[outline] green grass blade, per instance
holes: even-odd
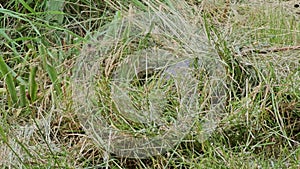
[[[56,69],[52,66],[48,64],[47,63],[46,70],[48,73],[51,80],[54,85],[54,87],[58,95],[60,95],[62,93],[61,88],[59,84],[58,75]]]
[[[5,62],[2,56],[0,56],[0,69],[1,73],[5,76],[5,82],[13,104],[16,104],[18,100],[17,95],[16,89],[12,74],[11,73],[8,68],[8,66]]]
[[[25,107],[27,105],[26,92],[26,86],[24,85],[20,85],[20,105],[21,107]]]
[[[29,94],[31,103],[32,103],[36,100],[37,96],[37,91],[38,89],[37,84],[35,79],[37,70],[37,67],[31,67],[30,71],[29,84]]]
[[[28,19],[24,17],[22,17],[26,15],[22,14],[9,10],[1,8],[0,9],[0,13],[10,16],[14,18],[16,18],[27,22],[31,25],[33,30],[40,36],[41,36],[41,34],[35,25]]]
[[[8,36],[10,35],[7,35],[6,31],[8,31],[4,29],[0,29],[0,35],[6,39],[7,41],[7,42],[11,43],[12,47],[9,45],[5,45],[8,47],[16,54],[18,54],[17,49],[16,51],[15,46],[18,46],[18,44],[13,40]]]
[[[18,0],[26,9],[32,13],[36,13],[35,12],[24,0]]]
[[[143,11],[147,11],[147,7],[140,1],[138,0],[132,0],[132,3],[137,7],[143,10]]]
[[[47,63],[46,54],[47,56],[45,46],[41,45],[39,49],[39,51],[41,55],[43,62],[43,66],[46,71],[48,74],[52,83],[54,86],[54,88],[57,93],[57,95],[61,95],[62,91],[60,84],[60,81],[59,81],[57,72],[54,66],[51,65]]]

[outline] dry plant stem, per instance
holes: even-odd
[[[254,49],[249,49],[241,52],[241,56],[246,56],[252,53],[262,54],[266,54],[270,53],[279,52],[293,50],[300,50],[300,46],[289,46],[287,47],[273,48],[269,48],[260,50]]]
[[[226,6],[223,13],[223,18],[227,18],[228,13],[230,6],[230,0],[226,0],[225,5],[226,3]]]

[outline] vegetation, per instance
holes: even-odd
[[[0,3],[0,40],[1,49],[0,57],[0,167],[5,168],[152,168],[300,168],[300,162],[300,47],[300,23],[297,12],[299,5],[289,1],[260,2],[259,0],[247,1],[196,0],[178,1],[167,0],[161,1],[107,1],[85,0],[80,1],[66,0],[41,0],[37,3],[33,1],[13,0]],[[137,34],[135,39],[128,38],[137,30],[129,29],[120,33],[119,20],[135,14],[161,12],[166,15],[160,18],[164,21],[170,19],[171,15],[177,14],[204,33],[205,45],[208,55],[213,51],[225,69],[226,95],[226,105],[224,105],[224,113],[216,129],[207,139],[199,140],[198,130],[193,130],[171,149],[160,155],[144,158],[136,158],[120,157],[115,154],[110,154],[93,139],[91,134],[85,130],[82,118],[77,112],[75,91],[85,90],[72,88],[74,75],[78,72],[80,58],[90,55],[99,55],[98,59],[103,62],[101,75],[97,82],[98,105],[104,113],[118,112],[117,106],[112,103],[110,93],[112,76],[118,65],[135,51],[142,51],[150,46],[175,47],[171,50],[178,53],[188,51],[184,47],[188,40],[180,37],[190,37],[188,32],[175,38],[169,36],[165,31],[164,38],[149,37],[149,34]],[[111,60],[100,58],[104,55],[98,52],[113,42],[104,38],[110,28],[111,34],[119,37],[117,46],[121,54]],[[122,121],[116,117],[112,117],[112,125],[127,130],[138,131],[151,129],[151,127]],[[171,92],[169,102],[178,106],[177,95]],[[170,106],[168,120],[176,117],[172,113],[175,109]],[[140,97],[138,89],[132,96],[138,102]],[[143,20],[138,20],[137,25],[144,25]],[[172,92],[171,85],[165,87]],[[208,102],[203,109],[210,107]],[[182,29],[174,26],[174,30]],[[139,83],[136,88],[142,88]]]

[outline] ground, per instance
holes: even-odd
[[[1,2],[0,9],[1,16],[0,43],[1,47],[0,64],[0,167],[6,168],[180,168],[300,168],[300,152],[300,68],[300,23],[299,19],[300,1],[259,1],[233,0],[229,1],[213,0],[166,1],[160,2],[136,1],[72,1],[42,0],[37,3],[22,0]],[[85,128],[74,99],[76,90],[72,86],[79,59],[91,56],[99,56],[97,61],[101,61],[101,77],[97,82],[98,86],[99,106],[119,128],[126,129],[131,126],[135,131],[148,130],[144,125],[132,123],[127,124],[115,122],[119,119],[113,114],[118,111],[116,103],[112,103],[110,93],[113,73],[118,65],[133,53],[149,47],[158,47],[185,56],[196,51],[214,53],[225,69],[226,99],[218,126],[208,138],[199,140],[199,130],[192,130],[171,149],[164,153],[144,159],[120,157],[106,151],[105,147],[101,146]],[[188,23],[182,27],[176,19],[171,20],[174,25],[163,31],[153,28],[153,34],[149,36],[146,31],[139,34],[136,39],[130,39],[136,32],[120,32],[121,25],[111,26],[122,18],[136,17],[138,13],[148,14],[160,12],[163,23],[172,23],[167,19],[177,14]],[[111,39],[104,39],[108,29],[113,37],[118,37],[113,41],[118,48],[114,50]],[[168,33],[187,29],[185,33],[168,37]],[[198,31],[204,33],[203,39],[197,40]],[[140,28],[148,24],[137,19]],[[210,105],[206,104],[203,109],[207,110]],[[102,51],[110,53],[104,55]]]

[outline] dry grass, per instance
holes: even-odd
[[[293,1],[278,1],[274,2],[256,1],[233,1],[229,4],[224,1],[208,0],[206,1],[189,1],[190,7],[175,3],[159,6],[158,1],[153,1],[152,9],[147,9],[147,4],[134,1],[131,4],[119,1],[107,1],[103,3],[84,1],[74,3],[65,0],[63,20],[53,20],[46,15],[59,17],[63,14],[56,12],[44,13],[46,1],[40,4],[30,3],[21,3],[17,1],[9,1],[0,8],[1,15],[0,44],[2,49],[1,54],[9,71],[4,73],[0,68],[0,164],[1,168],[169,168],[267,168],[299,168],[300,154],[299,144],[300,134],[300,75],[300,51],[296,49],[278,51],[269,49],[278,49],[299,46],[300,34],[300,24],[298,20],[298,9]],[[71,87],[72,82],[71,78],[75,71],[76,60],[93,33],[105,30],[105,25],[113,21],[117,11],[125,17],[133,11],[162,10],[166,11],[175,9],[192,24],[204,28],[210,46],[222,60],[226,68],[227,88],[228,95],[225,111],[227,116],[222,119],[217,129],[208,139],[202,142],[195,141],[198,134],[191,132],[178,144],[172,149],[161,155],[145,159],[120,158],[113,154],[107,154],[104,148],[99,146],[85,130],[82,126],[82,119],[76,114]],[[108,80],[114,69],[110,67],[119,64],[120,58],[106,63],[104,80]],[[159,42],[159,37],[151,42],[163,46],[174,45],[174,41],[169,44]],[[105,84],[100,96],[104,97],[109,89]],[[109,111],[113,109],[108,102],[102,102]],[[17,92],[17,101],[13,99],[11,92]],[[12,82],[15,87],[8,87]],[[9,81],[8,74],[13,78]],[[168,38],[162,40],[168,43]],[[173,51],[178,48],[173,46]],[[168,19],[167,15],[162,19]]]

